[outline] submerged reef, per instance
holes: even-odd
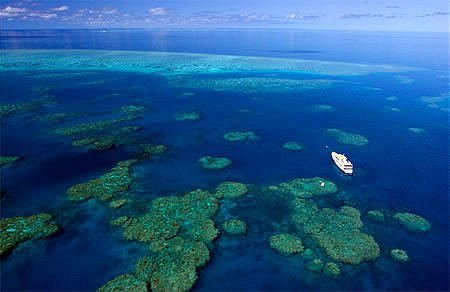
[[[385,220],[385,216],[384,215],[381,211],[377,210],[371,210],[373,211],[368,211],[367,216],[370,219],[374,221],[381,222],[383,222]]]
[[[146,292],[148,291],[146,282],[137,278],[131,274],[123,274],[106,283],[106,284],[97,290],[99,292],[127,291]]]
[[[121,207],[125,205],[128,201],[125,199],[116,199],[118,200],[114,200],[109,203],[109,207],[114,208],[116,209]]]
[[[324,104],[319,104],[311,106],[311,110],[314,112],[330,112],[335,111],[335,108],[333,106]]]
[[[365,137],[361,135],[353,133],[346,132],[342,130],[338,129],[327,129],[327,133],[335,137],[336,138],[338,143],[343,144],[350,145],[363,146],[368,144],[369,140]]]
[[[250,71],[260,71],[277,73],[281,71],[337,76],[347,75],[352,76],[388,72],[404,72],[418,69],[413,67],[385,65],[363,64],[297,59],[239,56],[181,53],[152,52],[111,51],[85,50],[83,52],[67,50],[34,50],[30,52],[7,50],[0,55],[0,70],[6,71],[41,70],[53,70],[64,71],[75,70],[81,73],[97,70],[102,70],[144,73],[151,73],[168,77],[179,76],[192,76],[198,73],[205,74],[232,73],[246,73]],[[78,57],[71,58],[74,54]]]
[[[8,254],[19,244],[26,241],[34,239],[45,238],[57,232],[59,229],[55,223],[51,222],[52,216],[46,213],[39,214],[26,217],[13,217],[0,219],[0,258]]]
[[[235,235],[244,234],[247,232],[247,225],[244,221],[234,218],[236,219],[230,219],[224,222],[222,226],[225,232],[229,234]]]
[[[200,119],[200,113],[196,112],[183,112],[175,115],[175,119],[178,121],[183,121],[196,120]]]
[[[33,110],[38,107],[51,102],[52,100],[51,98],[45,97],[47,98],[42,98],[27,102],[14,104],[1,104],[0,107],[0,118],[3,118],[12,114],[28,112]]]
[[[361,231],[363,224],[360,219],[360,213],[357,209],[347,206],[341,207],[338,211],[328,208],[319,208],[312,200],[297,199],[295,203],[295,208],[291,218],[293,223],[302,231],[313,238],[325,251],[332,259],[343,263],[356,265],[366,261],[370,261],[376,259],[380,254],[380,249],[373,237]]]
[[[253,132],[249,131],[245,132],[232,132],[228,133],[223,136],[225,140],[232,141],[238,141],[253,140],[258,140],[259,138],[260,137]]]
[[[336,185],[332,182],[328,180],[318,177],[312,178],[298,178],[291,181],[282,183],[277,187],[275,187],[275,190],[290,194],[297,198],[310,198],[316,196],[324,195],[334,193],[338,190]]]
[[[324,266],[324,264],[322,260],[320,259],[314,259],[308,263],[307,268],[309,270],[313,272],[321,272]]]
[[[303,252],[304,248],[301,239],[294,235],[285,233],[287,234],[280,234],[274,235],[270,237],[270,246],[274,249],[281,253],[286,255],[291,254]]]
[[[424,129],[420,128],[408,128],[409,131],[413,133],[420,134],[424,133],[425,131]]]
[[[145,157],[150,157],[155,155],[159,155],[164,153],[167,151],[167,147],[165,145],[143,144],[138,145],[141,147],[142,151],[141,155]]]
[[[98,198],[102,201],[106,201],[109,200],[118,194],[129,189],[133,181],[131,174],[131,166],[138,161],[136,160],[127,160],[118,163],[111,171],[101,176],[100,178],[89,181],[89,182],[76,185],[69,188],[67,192],[70,201],[82,201],[93,197]]]
[[[429,221],[422,217],[418,215],[410,213],[404,212],[405,213],[399,212],[392,217],[407,229],[414,232],[425,232],[431,229],[431,224]]]
[[[232,163],[232,161],[230,159],[226,158],[217,158],[209,156],[207,156],[200,158],[198,161],[204,169],[223,169],[231,165]]]
[[[394,249],[390,251],[390,256],[396,261],[400,263],[405,263],[409,261],[409,257],[406,251],[399,249]]]
[[[33,119],[40,121],[50,122],[54,123],[58,122],[62,122],[70,119],[79,117],[83,115],[82,113],[67,113],[61,112],[63,113],[57,113],[42,115],[36,117]]]
[[[221,92],[225,92],[230,91],[248,93],[288,93],[294,91],[330,88],[336,84],[344,82],[330,79],[312,79],[308,80],[288,79],[268,77],[252,77],[230,78],[202,78],[182,76],[171,76],[169,79],[170,84],[175,87],[199,89],[210,89]]]
[[[212,247],[212,241],[218,236],[219,232],[210,218],[218,211],[218,202],[214,195],[204,190],[195,190],[180,197],[161,197],[153,200],[150,210],[138,218],[119,217],[112,221],[111,225],[123,227],[123,236],[127,239],[148,243],[153,255],[142,258],[137,263],[134,277],[149,284],[152,291],[187,291],[191,289],[197,280],[197,274],[196,269],[205,265],[210,259],[209,247]]]
[[[323,270],[324,274],[328,276],[333,278],[337,278],[339,277],[341,273],[340,269],[338,265],[332,262],[328,262],[324,267]]]
[[[130,105],[126,105],[121,107],[119,111],[121,114],[121,116],[117,118],[106,120],[102,120],[91,122],[78,124],[78,125],[67,127],[54,129],[54,133],[56,134],[68,136],[83,134],[83,135],[102,134],[107,130],[112,127],[124,122],[131,121],[137,118],[141,114],[148,110],[142,106]],[[132,128],[127,127],[120,129],[125,132],[129,132],[133,130],[137,130],[137,128]],[[116,133],[119,135],[123,135],[125,133]],[[82,138],[87,138],[86,136]]]
[[[0,156],[0,166],[11,164],[12,164],[16,162],[21,159],[21,157],[15,156]]]
[[[396,96],[388,96],[390,97],[386,97],[386,100],[390,101],[394,101],[398,100],[398,97]]]
[[[246,185],[242,183],[236,182],[227,181],[222,183],[216,188],[216,197],[220,199],[220,198],[233,199],[241,197],[248,193],[248,189]]]
[[[422,95],[421,100],[426,103],[428,107],[433,108],[437,108],[444,111],[447,111],[448,107],[448,102],[450,98],[450,92],[444,92],[437,96],[423,96]]]
[[[283,145],[283,148],[292,151],[299,151],[303,150],[304,146],[301,144],[291,141],[293,142],[288,142]]]

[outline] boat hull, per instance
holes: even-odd
[[[335,152],[332,152],[331,155],[334,162],[339,169],[346,175],[352,175],[353,173],[353,165],[347,160],[345,160],[345,162],[338,158],[340,154],[339,154]]]

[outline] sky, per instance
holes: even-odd
[[[283,28],[349,30],[404,31],[437,31],[444,32],[449,30],[449,0],[299,0],[28,0],[16,1],[0,0],[0,29],[59,28],[252,28]]]

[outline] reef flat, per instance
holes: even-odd
[[[0,60],[0,71],[9,70],[78,70],[82,71],[99,70],[118,70],[124,72],[149,73],[167,76],[179,75],[231,73],[246,72],[258,70],[268,72],[278,72],[282,71],[311,73],[334,76],[351,75],[364,75],[374,73],[385,73],[403,72],[420,69],[414,67],[402,66],[358,64],[352,63],[276,58],[237,56],[156,52],[107,51],[83,50],[3,50]]]

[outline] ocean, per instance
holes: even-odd
[[[145,242],[124,239],[121,229],[110,225],[111,220],[120,216],[138,217],[150,210],[156,198],[181,195],[196,189],[214,191],[224,180],[245,183],[249,193],[239,198],[219,198],[217,212],[211,217],[220,233],[208,246],[210,258],[204,266],[197,267],[193,291],[333,290],[449,290],[449,85],[448,34],[438,33],[404,33],[257,29],[176,30],[30,30],[0,31],[1,156],[20,156],[18,161],[1,166],[1,217],[29,216],[43,212],[51,214],[60,231],[47,238],[20,242],[1,262],[1,290],[95,290],[121,274],[133,273],[139,258],[158,255]],[[314,177],[333,182],[337,187],[337,192],[306,198],[320,208],[337,211],[345,205],[358,209],[363,226],[344,231],[369,234],[379,246],[379,255],[357,264],[346,264],[331,252],[316,233],[308,233],[293,222],[292,196],[302,196],[284,190],[283,182]],[[129,202],[118,210],[96,198],[80,201],[68,200],[67,190],[72,186],[93,180],[109,172],[119,161],[138,158],[131,168],[132,184],[117,196]],[[271,236],[281,233],[293,234],[324,263],[336,263],[342,273],[336,278],[310,268],[311,259],[302,252],[289,255],[279,253],[269,245]],[[432,224],[427,232],[415,232],[401,225],[394,217],[399,212],[418,214]],[[330,150],[346,154],[354,166],[354,175],[345,177],[331,161]],[[206,156],[231,159],[231,165],[223,169],[205,169],[198,160]],[[240,218],[248,227],[246,234],[234,235],[226,232],[221,224],[232,218]],[[164,144],[168,150],[143,159],[141,144]],[[81,139],[105,137],[109,145],[95,151],[93,141],[82,147],[72,144]],[[224,139],[225,133],[251,132],[257,137],[236,141]],[[406,250],[410,260],[405,263],[396,262],[390,255],[392,249]],[[383,222],[374,221],[367,213],[374,210],[380,210],[386,218]],[[301,144],[301,150],[290,150],[283,147],[288,141]],[[90,126],[75,133],[66,133],[81,124]]]

